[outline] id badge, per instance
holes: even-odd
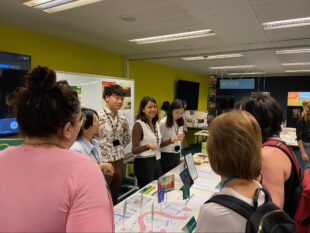
[[[119,146],[120,145],[120,141],[117,139],[112,141],[114,147]]]

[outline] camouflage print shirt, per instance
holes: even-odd
[[[99,132],[99,145],[101,150],[102,162],[112,162],[117,161],[124,158],[124,149],[129,143],[131,139],[128,122],[125,116],[120,115],[119,113],[114,117],[111,116],[111,111],[105,106],[102,111],[99,112],[99,125],[100,123]],[[113,141],[118,140],[120,145],[113,146]]]

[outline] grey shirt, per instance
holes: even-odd
[[[200,209],[200,211],[197,223],[197,227],[195,232],[207,232],[211,233],[220,232],[229,232],[240,233],[245,232],[246,219],[237,213],[225,207],[215,203],[208,203],[203,205]],[[228,187],[224,187],[224,188],[214,195],[223,194],[230,195],[235,197],[253,206],[253,200],[246,197],[238,193],[232,189]],[[264,194],[260,194],[258,201],[258,207],[264,203]]]

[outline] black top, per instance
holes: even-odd
[[[305,118],[300,118],[297,122],[297,126],[296,130],[297,140],[300,140],[304,142],[310,142],[310,123],[306,123],[304,119]]]

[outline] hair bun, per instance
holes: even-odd
[[[55,71],[47,67],[37,66],[39,67],[34,68],[25,78],[25,84],[28,89],[33,90],[39,92],[45,92],[49,90],[50,90],[56,86],[56,75]]]

